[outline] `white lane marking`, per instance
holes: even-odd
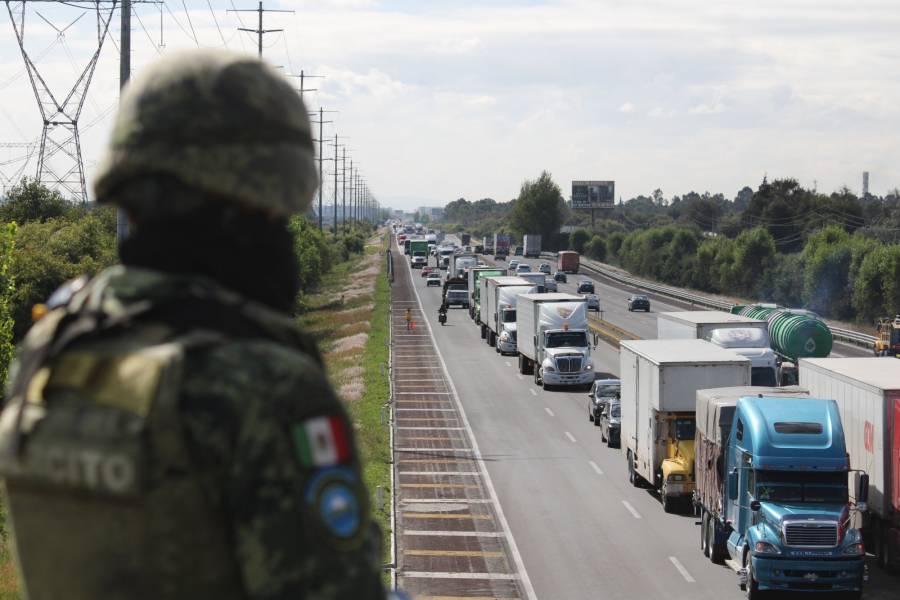
[[[421,447],[407,447],[405,448],[396,448],[396,451],[401,452],[471,452],[471,449],[467,448],[443,448]]]
[[[670,561],[680,573],[685,580],[689,583],[694,583],[695,580],[686,569],[675,556],[670,556],[669,559]]]
[[[480,472],[474,471],[470,472],[456,471],[445,471],[441,472],[437,471],[398,471],[397,475],[424,476],[478,476]],[[448,500],[447,503],[452,503],[454,500]]]
[[[394,411],[419,412],[425,411],[444,412],[455,412],[455,408],[395,408]]]
[[[398,426],[394,429],[401,430],[420,430],[424,431],[437,430],[450,430],[457,431],[464,430],[464,427],[438,427],[424,426],[420,427],[406,426]]]
[[[602,469],[593,461],[589,461],[589,463],[593,470],[599,475],[603,475],[604,473]]]
[[[632,514],[635,519],[640,519],[642,518],[640,514],[628,501],[622,499],[622,503],[628,511]]]
[[[566,436],[571,442],[576,443],[577,441],[576,439],[570,432],[566,431],[565,434]]]
[[[502,532],[490,532],[468,531],[440,531],[418,530],[404,530],[401,535],[410,536],[436,536],[459,537],[490,537],[497,538],[505,536]],[[441,499],[442,502],[456,502],[456,500],[449,501]]]
[[[493,484],[473,431],[442,353],[438,345],[429,321],[425,318],[425,324],[433,342],[435,351],[443,369],[444,375],[452,391],[452,395],[460,413],[461,421],[465,427],[473,448],[475,458],[489,496],[492,500],[498,523],[503,532],[508,543],[508,548],[515,565],[516,575],[506,576],[520,580],[527,600],[537,600],[537,596],[527,571]],[[422,308],[421,298],[416,285],[412,287],[420,308]],[[412,275],[411,268],[407,266],[410,276]],[[409,577],[410,573],[404,573],[403,577]]]
[[[450,395],[450,392],[420,391],[398,391],[397,394],[400,395]]]
[[[519,380],[523,380],[524,379],[522,375],[518,373],[517,372],[517,376]]]
[[[460,572],[427,572],[407,571],[399,573],[400,577],[405,578],[450,579],[500,580],[515,580],[521,578],[516,574],[490,573]],[[530,587],[530,583],[526,575],[522,577],[523,586],[527,583],[526,593],[530,593],[533,588]]]
[[[548,407],[544,407],[544,409],[550,417],[555,417],[555,415],[553,411],[549,408]]]
[[[416,378],[412,379],[400,380],[395,378],[395,383],[399,384],[402,383],[415,383],[428,382],[443,381],[443,378],[431,379],[422,379]]]
[[[490,503],[491,499],[457,499],[435,498],[427,498],[421,499],[409,498],[405,498],[400,502],[403,504],[425,504],[429,503],[452,504],[469,504]]]
[[[512,365],[510,361],[505,361],[506,366],[508,367],[512,367]]]
[[[534,396],[537,396],[537,392],[532,388],[529,388],[529,392]]]

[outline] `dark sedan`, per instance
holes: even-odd
[[[567,282],[567,276],[565,272],[560,270],[557,270],[554,275],[554,279],[556,282],[565,283]]]
[[[618,401],[609,401],[603,408],[599,420],[599,424],[601,431],[601,440],[607,443],[608,447],[620,447],[620,439],[621,415],[620,411],[621,403]]]
[[[650,309],[650,303],[649,298],[645,295],[633,295],[628,298],[627,305],[629,311],[643,310],[649,313]]]
[[[588,280],[582,280],[579,284],[577,290],[577,294],[594,294],[595,290],[593,282]]]

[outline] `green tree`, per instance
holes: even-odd
[[[735,239],[735,278],[741,293],[754,294],[766,287],[765,276],[773,265],[776,252],[774,240],[769,232],[764,227],[758,227],[744,231]]]
[[[585,250],[588,256],[591,258],[602,262],[606,260],[607,250],[607,246],[605,241],[600,235],[595,235],[592,239],[586,246]]]
[[[585,229],[577,229],[572,232],[569,242],[571,249],[580,254],[583,254],[585,250],[585,246],[591,238],[591,234]]]
[[[836,317],[845,318],[850,316],[851,297],[852,293],[849,283],[849,278],[852,255],[848,234],[842,227],[832,225],[813,234],[808,238],[801,255],[804,264],[803,297],[806,306],[818,312]]]
[[[551,240],[558,231],[563,221],[565,207],[560,188],[553,181],[550,174],[544,170],[536,181],[527,180],[522,184],[520,193],[512,209],[510,216],[510,225],[519,235],[538,233],[542,235],[544,240]]]
[[[14,329],[14,322],[12,312],[12,306],[14,290],[14,283],[11,270],[14,255],[15,241],[17,229],[15,223],[9,223],[0,227],[0,400],[5,392],[9,365],[12,359],[14,351],[13,337]]]
[[[0,205],[0,221],[22,224],[33,222],[42,222],[67,215],[74,210],[73,205],[65,200],[59,192],[51,190],[37,181],[26,177],[18,184],[9,190],[5,199]]]

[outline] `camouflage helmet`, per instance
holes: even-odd
[[[94,188],[98,202],[130,206],[151,215],[167,216],[188,210],[183,195],[122,194],[130,181],[160,175],[173,177],[188,187],[245,206],[284,216],[306,210],[317,184],[309,116],[299,95],[280,74],[255,58],[220,51],[194,50],[169,54],[143,70],[123,92],[109,147],[99,166]],[[157,206],[143,206],[149,202]]]

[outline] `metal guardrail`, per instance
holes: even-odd
[[[581,267],[585,270],[633,287],[699,306],[719,310],[729,311],[734,304],[688,292],[682,289],[663,285],[631,277],[599,266],[592,260],[581,258]],[[829,326],[835,340],[867,348],[874,348],[875,336],[865,334],[845,329]],[[555,257],[555,253],[542,253],[542,256]]]

